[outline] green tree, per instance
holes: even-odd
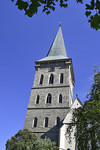
[[[68,131],[71,136],[71,132],[70,128],[71,129],[73,125],[76,125],[76,133],[75,131],[76,140],[78,148],[78,150],[100,150],[100,70],[97,70],[97,68],[94,72],[94,83],[92,84],[90,93],[87,97],[89,100],[85,102],[83,108],[80,108],[76,110],[74,110],[73,114],[72,125],[71,123],[67,129],[67,133]]]
[[[62,7],[66,8],[67,6],[68,8],[68,0],[58,0],[60,1],[56,0],[12,0],[10,1],[15,1],[16,4],[14,4],[18,6],[18,9],[23,10],[25,11],[25,15],[29,16],[30,17],[31,17],[38,12],[38,10],[40,6],[42,7],[42,11],[45,12],[46,12],[47,15],[52,11],[50,10],[54,11],[57,3],[59,2],[59,6]],[[88,22],[90,23],[91,27],[92,28],[97,30],[100,29],[100,0],[90,0],[89,3],[90,4],[85,4],[86,11],[85,14],[88,18]],[[84,0],[76,0],[77,4],[78,3],[84,4]]]
[[[55,142],[51,142],[51,140],[46,138],[44,139],[42,139],[37,137],[33,134],[27,129],[23,129],[25,130],[19,130],[17,134],[14,135],[16,136],[12,136],[11,139],[8,139],[6,145],[6,150],[58,150],[58,147],[57,149],[56,144]]]
[[[35,149],[38,150],[59,150],[58,147],[57,147],[55,142],[50,142],[52,141],[48,138],[43,139],[39,138],[38,138],[35,144]]]
[[[32,150],[33,146],[33,141],[34,143],[37,139],[37,137],[28,130],[26,129],[22,130],[19,130],[17,134],[14,135],[16,136],[12,136],[10,140],[9,138],[6,144],[6,150]]]

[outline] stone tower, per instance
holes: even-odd
[[[35,68],[36,72],[35,74],[34,83],[32,87],[31,92],[30,98],[27,110],[27,113],[25,121],[24,128],[28,128],[31,132],[44,138],[45,136],[50,138],[51,140],[56,142],[58,146],[59,140],[59,131],[62,126],[63,121],[68,113],[73,102],[73,94],[74,78],[72,62],[72,59],[67,57],[66,51],[65,47],[62,33],[61,26],[60,26],[56,36],[54,40],[46,57],[40,60],[35,62]]]

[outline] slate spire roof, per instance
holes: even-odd
[[[59,28],[59,29],[53,42],[50,48],[46,57],[38,61],[43,61],[54,60],[63,59],[67,59],[68,58],[66,52],[64,41],[61,28],[61,24]]]

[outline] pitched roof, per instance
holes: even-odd
[[[52,60],[67,59],[68,58],[66,52],[65,46],[62,33],[61,26],[60,26],[55,38],[50,48],[46,57],[38,61],[45,61]]]
[[[63,124],[67,124],[72,122],[72,118],[74,109],[76,109],[80,107],[83,107],[83,105],[81,101],[79,99],[77,94],[76,97],[72,105],[69,110],[69,111],[66,116],[63,122]]]

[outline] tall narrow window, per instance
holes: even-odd
[[[60,93],[59,98],[59,103],[62,103],[62,95]]]
[[[61,73],[60,78],[60,83],[63,83],[64,77],[63,73]]]
[[[53,84],[54,80],[54,75],[52,74],[50,75],[49,84]]]
[[[47,97],[47,103],[51,103],[52,97],[50,93],[49,93]]]
[[[34,121],[34,127],[37,127],[37,118],[35,116]]]
[[[46,116],[45,121],[45,127],[48,127],[48,118]]]
[[[43,79],[44,77],[42,73],[40,80],[40,82],[41,86],[43,83]]]
[[[40,97],[41,96],[37,95],[36,102],[36,104],[39,104],[39,101]]]
[[[61,118],[57,117],[57,125],[55,126],[59,127],[60,125],[60,119]]]

